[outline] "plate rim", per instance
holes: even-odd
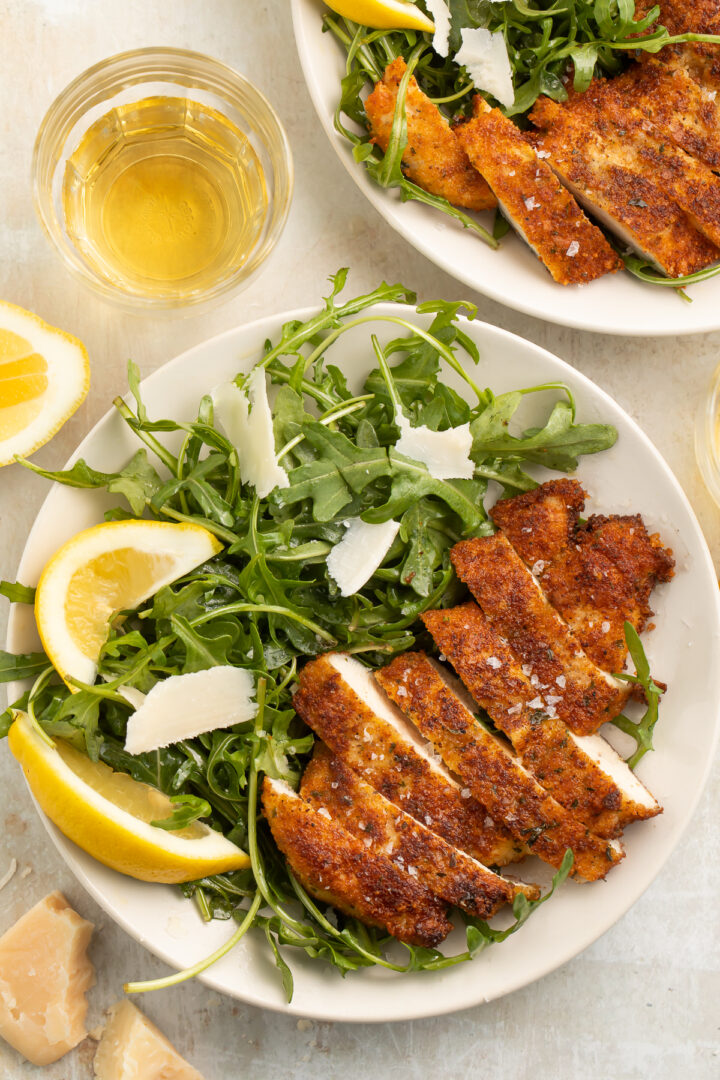
[[[197,977],[208,987],[243,1002],[284,1014],[335,1022],[376,1023],[427,1018],[460,1011],[496,1000],[536,982],[581,954],[625,916],[664,868],[690,825],[708,781],[720,739],[720,713],[716,713],[710,749],[703,763],[702,778],[695,788],[684,819],[658,865],[646,880],[636,883],[623,898],[621,910],[597,924],[581,945],[559,952],[528,980],[520,977],[489,997],[482,993],[479,981],[474,993],[470,985],[468,1003],[461,1005],[432,1001],[432,995],[423,995],[423,1006],[381,1015],[370,1013],[345,1013],[319,1010],[253,995],[241,987],[230,989],[215,976],[212,968]],[[540,358],[548,359],[584,389],[589,391],[601,404],[606,402],[619,412],[663,472],[665,479],[683,503],[702,551],[704,568],[715,582],[715,571],[710,550],[694,511],[682,487],[662,455],[636,421],[601,387],[582,372],[548,350],[518,335],[480,319],[465,320],[469,326],[479,329],[480,333],[517,343]],[[121,914],[80,864],[81,860],[91,858],[70,842],[34,804],[54,845],[73,875],[110,917],[146,949],[177,971],[177,963],[169,951],[145,938],[140,930]],[[167,361],[141,381],[141,389],[154,380],[165,380],[176,368],[186,364],[205,350],[237,336],[264,339],[263,328],[280,325],[292,319],[306,320],[322,309],[314,304],[301,308],[273,313],[229,328],[200,342]],[[82,455],[99,430],[115,413],[111,405],[79,443],[63,468],[68,467]],[[19,564],[19,573],[36,531],[40,532],[42,515],[58,488],[53,485],[43,500],[29,533]],[[5,647],[12,651],[15,634],[22,636],[23,628],[18,619],[19,605],[11,605]],[[385,308],[417,317],[416,308],[411,304],[383,302],[368,310]],[[716,587],[711,593],[716,635],[720,630],[720,591]],[[251,350],[242,345],[236,354],[228,352],[229,362],[240,368]],[[715,707],[720,706],[720,670],[716,678]],[[8,685],[8,698],[17,691],[18,683]]]
[[[504,307],[538,319],[547,323],[598,334],[632,337],[653,337],[688,336],[714,332],[720,329],[720,316],[689,327],[665,326],[659,329],[644,325],[619,327],[563,314],[561,304],[551,316],[543,306],[523,301],[521,289],[517,300],[508,298],[507,293],[494,289],[491,276],[480,286],[476,280],[463,272],[462,267],[438,254],[429,242],[412,236],[404,230],[394,211],[394,205],[387,192],[375,191],[362,182],[362,173],[336,131],[320,97],[318,86],[312,76],[309,49],[303,19],[303,10],[311,0],[290,0],[294,37],[304,81],[322,128],[337,157],[361,194],[401,238],[441,270],[462,284]],[[665,288],[666,293],[673,293],[672,288]],[[563,286],[557,284],[557,290],[563,290]]]

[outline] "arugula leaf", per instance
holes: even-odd
[[[123,495],[127,500],[133,513],[137,516],[142,515],[147,504],[162,487],[162,482],[156,471],[147,461],[147,452],[141,448],[119,473],[105,473],[94,470],[83,459],[79,459],[69,470],[55,472],[43,469],[30,461],[20,460],[21,464],[44,478],[72,487],[89,489],[104,488],[109,492]]]
[[[390,449],[388,456],[392,469],[392,481],[389,499],[385,504],[365,511],[362,515],[363,520],[374,523],[380,523],[403,515],[420,497],[431,496],[444,502],[460,520],[462,535],[482,535],[493,530],[489,524],[483,503],[486,486],[485,480],[440,480],[432,477],[424,465],[400,454],[395,449]]]
[[[43,670],[47,668],[50,662],[44,652],[39,652],[16,655],[0,650],[0,683],[12,682],[37,677]]]
[[[0,594],[13,603],[17,603],[34,604],[35,596],[35,588],[23,585],[17,582],[13,583],[2,580],[0,582]]]
[[[655,683],[650,672],[650,667],[640,637],[632,624],[627,620],[624,625],[625,639],[636,670],[635,677],[621,672],[614,677],[641,687],[646,701],[646,711],[639,721],[635,721],[621,714],[613,719],[612,723],[620,730],[631,736],[637,744],[636,751],[626,759],[629,767],[633,770],[646,753],[653,750],[653,732],[659,717],[659,702],[664,689]]]
[[[150,825],[169,831],[174,831],[184,829],[200,818],[210,817],[213,809],[206,800],[191,794],[169,795],[170,800],[174,805],[173,811],[167,818],[151,821]]]
[[[503,395],[503,399],[496,399],[495,408],[485,419],[483,413],[469,425],[473,438],[471,457],[475,460],[490,454],[500,457],[513,456],[560,471],[575,471],[580,455],[600,452],[611,447],[617,441],[617,430],[610,424],[574,424],[574,407],[567,401],[556,402],[544,428],[528,428],[520,437],[500,433],[497,428],[505,425],[517,406],[517,395]]]

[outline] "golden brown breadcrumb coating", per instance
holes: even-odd
[[[408,143],[403,155],[403,169],[408,179],[424,190],[447,199],[453,206],[478,211],[493,208],[498,204],[487,183],[473,167],[455,137],[446,118],[420,89],[415,79],[410,77],[406,99],[406,110]],[[406,64],[401,56],[387,66],[382,80],[378,82],[364,104],[373,139],[385,152],[389,141],[399,84],[406,70]]]
[[[266,776],[263,783],[262,806],[276,844],[287,860],[295,876],[311,895],[370,925],[384,927],[395,937],[410,944],[433,947],[440,943],[453,928],[446,918],[446,905],[410,876],[402,872],[387,858],[368,851],[365,845],[335,821],[320,813],[288,788]]]
[[[604,877],[621,855],[558,803],[471,714],[443,675],[439,667],[421,653],[404,653],[377,672],[376,677],[387,693],[432,743],[447,765],[461,777],[471,792],[492,809],[494,816],[505,823],[540,858],[556,867],[561,863],[567,848],[572,848],[575,858],[573,871],[589,881]]]
[[[474,166],[485,177],[498,200],[505,215],[513,224],[549,271],[556,282],[564,285],[586,283],[621,268],[623,264],[600,230],[588,220],[576,201],[525,139],[519,129],[497,109],[493,109],[477,95],[473,100],[474,117],[454,128],[456,137]]]

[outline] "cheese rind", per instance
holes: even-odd
[[[95,972],[86,952],[94,927],[72,909],[63,895],[57,891],[49,894],[16,922],[0,939],[0,1036],[35,1065],[45,1065],[56,1061],[86,1037],[85,1019],[87,1008],[85,993],[95,983]]]
[[[149,1019],[128,1000],[121,1000],[109,1010],[109,1017],[95,1055],[94,1068],[96,1080],[203,1080],[202,1075],[178,1053],[169,1041]]]

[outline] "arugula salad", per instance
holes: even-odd
[[[81,459],[67,471],[51,472],[24,461],[32,471],[64,485],[107,490],[119,498],[107,521],[138,517],[201,524],[225,546],[220,553],[112,624],[100,657],[97,681],[70,689],[55,676],[44,653],[16,656],[0,652],[0,681],[34,679],[33,687],[0,716],[0,734],[7,735],[16,708],[28,711],[47,734],[68,740],[89,756],[173,796],[176,812],[161,825],[173,831],[201,818],[249,853],[250,867],[181,886],[205,919],[235,919],[240,926],[232,941],[253,925],[265,935],[290,998],[293,982],[287,959],[296,949],[343,972],[377,964],[395,971],[435,970],[458,964],[517,930],[542,900],[515,899],[513,924],[500,930],[465,915],[466,949],[456,955],[405,945],[315,902],[289,872],[259,811],[258,784],[264,773],[296,787],[315,738],[293,712],[292,689],[303,661],[335,647],[375,667],[415,645],[433,651],[419,614],[456,603],[463,592],[450,563],[449,550],[458,540],[492,533],[485,501],[536,488],[533,466],[572,473],[581,457],[611,448],[618,435],[611,425],[579,422],[571,390],[559,382],[495,393],[482,385],[482,358],[464,323],[476,313],[468,302],[428,301],[407,312],[417,297],[402,285],[383,284],[364,296],[342,299],[348,271],[339,271],[321,310],[306,322],[288,321],[256,362],[274,391],[272,417],[277,458],[288,479],[263,498],[242,478],[237,450],[216,423],[211,393],[201,399],[196,419],[183,422],[149,416],[142,399],[137,367],[129,365],[130,398],[114,404],[141,445],[127,465],[117,473],[101,473]],[[123,747],[131,706],[117,690],[129,687],[147,694],[162,679],[219,665],[245,668],[254,679],[259,708],[255,719],[133,757]],[[399,522],[399,528],[381,564],[356,594],[344,597],[328,570],[328,556],[357,517],[368,523]],[[422,463],[397,452],[399,411],[413,427],[441,433],[468,424],[474,475],[467,479],[436,479]],[[360,393],[353,392],[341,367],[343,334],[361,325],[367,333],[368,373]],[[645,751],[657,713],[657,698],[638,639],[630,643],[639,678],[654,700],[640,729]],[[536,395],[549,404],[543,424],[524,428],[519,420],[526,398]],[[12,602],[33,603],[34,589],[3,582],[0,592]],[[444,383],[443,368],[463,379],[463,395]],[[571,854],[553,878],[553,888],[569,874]],[[396,313],[380,315],[372,309],[380,303],[398,304]],[[176,453],[165,444],[167,434],[180,441]],[[241,388],[251,376],[240,373],[234,382]],[[626,730],[637,737],[638,725],[626,720]]]

